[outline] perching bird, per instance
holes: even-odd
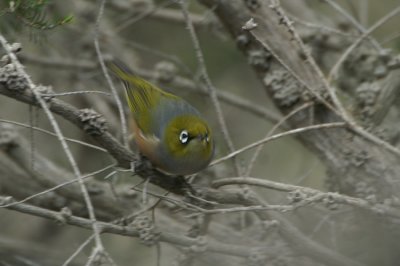
[[[134,134],[135,141],[140,152],[146,157],[158,168],[170,174],[186,175],[195,173],[205,168],[210,162],[214,153],[214,145],[212,133],[207,123],[193,106],[181,98],[166,92],[136,75],[125,65],[116,61],[109,63],[109,67],[122,81],[126,90],[126,99],[132,113],[133,117],[132,129]]]

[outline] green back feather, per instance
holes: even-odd
[[[126,95],[126,99],[135,120],[140,129],[146,134],[154,134],[156,130],[154,123],[154,116],[158,107],[167,99],[176,100],[180,99],[176,96],[163,91],[156,86],[134,74],[134,72],[122,63],[113,61],[109,66],[110,70],[121,79],[125,87]]]

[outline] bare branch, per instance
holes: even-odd
[[[74,173],[79,180],[80,189],[84,197],[85,202],[92,222],[92,228],[95,235],[95,239],[96,245],[99,249],[103,249],[103,245],[100,237],[98,228],[96,222],[96,218],[91,200],[89,194],[85,185],[82,179],[82,176],[74,158],[72,153],[69,148],[59,126],[54,117],[47,104],[40,94],[36,89],[36,85],[31,81],[29,77],[24,71],[22,66],[13,52],[10,46],[1,34],[0,37],[0,41],[3,47],[7,53],[16,69],[25,79],[28,83],[29,88],[35,99],[39,103],[41,107],[45,112],[61,144],[73,169]]]

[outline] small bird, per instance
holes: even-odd
[[[117,61],[113,61],[108,64],[111,71],[122,80],[125,88],[127,102],[133,116],[132,129],[135,141],[140,152],[152,162],[152,164],[161,170],[170,174],[183,175],[187,175],[195,173],[207,167],[211,160],[214,154],[214,145],[213,136],[210,128],[207,123],[196,109],[182,98],[166,92],[154,85],[138,76],[128,67],[121,62]]]

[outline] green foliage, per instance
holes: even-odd
[[[63,16],[57,19],[53,18],[49,18],[49,7],[52,0],[2,0],[0,4],[0,31],[19,31],[25,28],[28,28],[32,30],[42,32],[46,30],[50,30],[62,25],[69,23],[74,19],[72,15]]]

